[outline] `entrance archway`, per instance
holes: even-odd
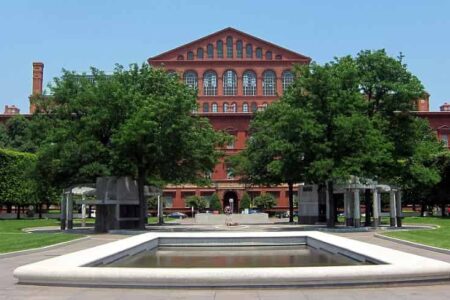
[[[228,191],[224,193],[223,204],[223,208],[227,207],[228,206],[233,207],[233,213],[238,213],[239,209],[239,200],[236,192],[234,191]],[[231,206],[231,204],[230,199],[234,199],[231,201],[233,202]]]

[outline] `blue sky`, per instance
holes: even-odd
[[[390,54],[396,56],[401,52],[406,56],[405,60],[412,72],[419,77],[431,95],[431,110],[437,110],[442,103],[450,100],[450,1],[378,0],[369,1],[345,0],[338,1],[262,0],[217,1],[183,0],[172,1],[164,0],[133,1],[47,0],[34,1],[16,0],[1,0],[0,8],[0,114],[6,104],[16,104],[24,114],[28,111],[28,97],[31,91],[32,61],[41,61],[45,63],[44,75],[46,84],[60,74],[62,68],[83,72],[94,66],[107,71],[112,70],[115,63],[126,65],[133,62],[143,62],[149,57],[230,26],[311,57],[321,64],[341,55],[356,54],[359,50],[385,48]]]

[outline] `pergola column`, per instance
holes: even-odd
[[[344,206],[346,222],[346,226],[353,226],[353,220],[354,222],[352,211],[353,210],[352,207],[353,205],[352,200],[352,196],[351,192],[347,191],[345,191],[344,194]]]
[[[66,228],[66,192],[65,194],[64,190],[61,198],[60,209],[61,213],[60,220],[60,228],[61,230],[65,230]]]
[[[391,190],[389,194],[390,196],[390,225],[391,227],[395,227],[396,225],[396,201],[395,192]]]
[[[401,196],[401,191],[397,191],[396,194],[396,211],[397,227],[402,227],[402,209]]]
[[[360,227],[360,194],[358,189],[355,189],[353,193],[354,195],[354,207],[353,211],[354,213],[354,217],[353,224],[354,222],[354,227]]]
[[[374,189],[373,190],[373,227],[378,227],[379,225],[379,207],[378,196],[378,192],[376,188]]]
[[[66,198],[67,204],[66,203],[67,215],[67,229],[71,230],[72,228],[73,230],[73,200],[71,192],[70,194],[68,194]]]

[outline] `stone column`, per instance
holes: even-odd
[[[353,192],[354,194],[354,227],[360,227],[360,194],[358,189],[357,189]]]
[[[395,227],[396,225],[396,201],[395,192],[391,190],[389,194],[390,196],[390,225],[391,227]]]
[[[346,222],[346,226],[353,226],[353,221],[352,207],[353,205],[352,200],[352,196],[351,192],[347,191],[345,191],[344,196],[344,206]]]
[[[63,193],[61,199],[60,209],[61,213],[60,229],[63,230],[67,229],[66,228],[66,195],[63,190]]]
[[[378,206],[378,212],[379,210],[378,217],[378,224],[381,225],[381,213],[382,209],[381,198],[382,193],[380,192],[379,191],[377,196]]]
[[[329,220],[332,213],[330,209],[330,198],[328,193],[328,189],[326,189],[326,218],[328,223],[328,219]]]
[[[67,213],[67,229],[71,230],[72,228],[73,230],[73,201],[72,194],[68,194],[66,198],[67,203],[66,207]]]
[[[401,195],[401,191],[397,191],[396,194],[396,211],[397,227],[402,227],[402,210]]]
[[[372,222],[373,227],[378,227],[379,225],[379,209],[378,196],[378,192],[376,188],[373,191],[373,224]]]

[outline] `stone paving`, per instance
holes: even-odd
[[[254,299],[359,299],[381,300],[391,299],[428,299],[450,299],[450,282],[408,286],[358,287],[332,288],[315,288],[245,289],[138,289],[114,288],[96,288],[20,285],[16,283],[16,279],[12,275],[13,270],[18,266],[102,244],[127,237],[126,235],[108,234],[93,235],[89,238],[58,247],[32,253],[25,253],[17,256],[0,258],[0,299],[110,299],[243,299],[247,300]],[[345,237],[379,245],[444,261],[450,262],[450,255],[433,252],[396,243],[374,237],[374,232],[355,232],[353,233],[333,233]],[[256,226],[250,226],[244,230],[282,230],[283,226],[274,224],[276,228]],[[175,231],[186,227],[182,226],[170,231]],[[210,228],[210,230],[228,230],[222,228],[216,229]],[[290,230],[290,225],[285,228]]]

